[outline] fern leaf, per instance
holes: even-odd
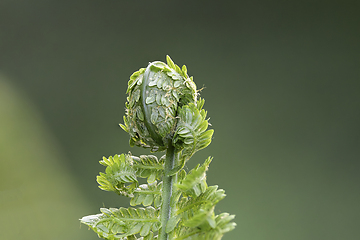
[[[214,131],[212,130],[207,130],[209,124],[206,119],[206,111],[200,108],[205,103],[201,99],[198,103],[199,109],[195,104],[191,103],[180,108],[178,115],[179,119],[175,134],[174,133],[173,143],[176,148],[182,149],[181,153],[183,157],[189,158],[196,152],[206,147],[211,143],[211,139]]]
[[[199,111],[201,111],[204,105],[205,101],[203,98],[199,98],[196,105]]]
[[[119,124],[119,125],[125,132],[129,133],[129,126],[127,118],[125,116],[123,117],[124,123],[125,124]]]
[[[181,69],[182,71],[182,75],[185,79],[186,78],[188,77],[187,73],[187,69],[186,65],[183,65]]]
[[[236,225],[236,223],[230,221],[233,220],[235,216],[234,215],[230,215],[227,213],[223,213],[215,217],[215,225],[217,225],[213,228],[208,229],[196,228],[190,228],[184,227],[178,230],[177,235],[178,235],[177,240],[220,240],[225,233],[230,231],[234,229]]]
[[[185,221],[183,221],[181,225],[185,226],[186,227],[191,227],[193,228],[203,226],[207,228],[208,228],[209,225],[211,228],[215,228],[216,226],[216,224],[214,220],[214,207],[211,207],[210,203],[203,206],[205,207],[200,208],[196,213]]]
[[[142,204],[145,206],[150,206],[153,202],[155,208],[159,208],[161,205],[162,182],[161,181],[158,185],[156,181],[155,182],[147,184],[143,184],[134,190],[134,195],[130,202],[130,206],[134,206]]]
[[[199,209],[204,205],[210,205],[214,206],[221,200],[226,197],[225,191],[221,189],[218,189],[218,186],[214,185],[216,186],[212,186],[208,187],[206,191],[197,197],[195,198],[189,198],[183,197],[179,203],[178,202],[177,210],[177,214],[181,214],[185,212],[189,211],[193,209]]]
[[[200,227],[209,229],[210,228],[215,228],[214,209],[215,205],[226,196],[223,189],[218,189],[218,186],[209,186],[206,191],[197,197],[193,198],[184,197],[178,202],[176,214],[170,219],[168,224],[166,227],[169,232],[173,230],[180,221],[180,226],[187,227]]]
[[[138,83],[142,81],[143,75],[141,75],[145,72],[145,68],[140,68],[139,71],[134,72],[130,77],[130,81],[128,83],[128,88],[126,93],[128,93],[136,84],[140,84],[142,83]]]
[[[156,236],[154,236],[154,235],[151,231],[150,234],[144,237],[139,237],[135,235],[128,236],[120,239],[120,240],[153,240],[158,239],[156,234]],[[115,239],[118,240],[119,240],[119,239]]]
[[[180,183],[174,185],[176,186],[186,195],[190,195],[196,197],[200,195],[202,193],[207,189],[206,178],[206,172],[211,162],[212,158],[209,157],[202,165],[198,165],[188,173],[185,177]]]
[[[175,64],[172,60],[169,55],[166,56],[167,64],[170,68],[175,69]]]
[[[134,209],[136,208],[112,208],[108,209],[104,208],[101,209],[101,214],[92,215],[84,217],[79,220],[83,223],[87,225],[101,237],[108,239],[123,239],[127,237],[134,239],[137,239],[134,234],[139,234],[142,238],[150,235],[148,239],[153,239],[153,233],[159,230],[161,224],[159,221],[159,211],[152,207],[142,208]]]
[[[147,178],[148,183],[154,183],[156,179],[160,180],[161,179],[163,174],[164,164],[165,155],[163,156],[159,159],[155,156],[153,155],[142,155],[139,157],[141,158],[132,156],[133,162],[133,167],[136,171],[136,176],[143,178]]]
[[[122,154],[120,155],[111,156],[108,158],[103,157],[103,160],[100,161],[100,164],[106,166],[105,173],[101,173],[97,177],[97,181],[99,184],[99,188],[106,191],[114,191],[120,195],[129,196],[131,197],[134,190],[138,183],[136,176],[136,172],[132,166],[132,159],[127,155]]]

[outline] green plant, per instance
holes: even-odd
[[[130,136],[130,145],[148,148],[153,152],[167,151],[160,159],[153,155],[144,155],[137,157],[127,154],[111,156],[100,161],[107,169],[96,178],[100,189],[107,191],[113,191],[120,195],[129,197],[131,206],[144,205],[137,208],[101,208],[100,214],[83,217],[80,221],[87,225],[97,233],[99,237],[107,239],[141,239],[145,240],[156,239],[162,240],[171,239],[206,239],[213,240],[222,238],[223,234],[234,229],[236,225],[232,220],[234,216],[227,213],[214,215],[214,206],[225,197],[224,191],[216,186],[207,186],[206,179],[206,173],[212,158],[206,159],[204,163],[187,172],[183,169],[186,162],[191,158],[193,154],[209,145],[213,134],[213,130],[207,130],[209,124],[206,118],[207,112],[203,109],[204,99],[197,99],[198,93],[193,78],[188,76],[186,66],[178,67],[167,55],[167,64],[159,61],[152,62],[146,67],[132,74],[128,83],[126,110],[124,118],[124,124],[119,124]],[[147,184],[139,184],[138,177],[147,179]]]

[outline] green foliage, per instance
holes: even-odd
[[[158,185],[156,181],[155,182],[147,184],[140,185],[139,187],[134,190],[134,195],[130,201],[130,206],[134,206],[142,204],[144,206],[149,206],[153,204],[155,208],[159,208],[161,205],[162,181]]]
[[[160,158],[159,161],[156,156],[152,155],[141,155],[140,158],[132,156],[133,161],[134,159],[133,166],[135,168],[136,174],[137,176],[143,178],[147,178],[148,183],[153,183],[157,178],[157,180],[161,180],[163,174],[164,168],[164,163],[165,155]]]
[[[195,228],[195,227],[204,231],[209,231],[209,229],[215,229],[217,226],[215,219],[214,212],[214,208],[216,204],[226,196],[223,190],[219,190],[217,186],[211,186],[206,189],[203,193],[198,196],[188,197],[184,197],[179,201],[176,214],[172,217],[178,219],[180,228],[188,229],[189,228]]]
[[[100,214],[92,215],[82,218],[81,222],[87,225],[102,238],[109,239],[138,239],[144,240],[149,239],[171,240],[175,239],[198,240],[202,239],[217,240],[221,239],[224,234],[234,229],[236,225],[232,220],[235,216],[224,213],[215,216],[214,211],[216,204],[226,196],[224,191],[216,186],[208,186],[206,182],[206,173],[212,160],[209,156],[204,163],[187,172],[183,169],[186,162],[198,151],[208,146],[211,142],[213,130],[208,130],[209,123],[206,117],[207,113],[203,108],[205,100],[201,99],[197,100],[196,86],[192,77],[188,76],[186,65],[181,68],[177,65],[167,55],[167,64],[157,61],[149,64],[148,68],[142,68],[131,76],[128,84],[125,123],[120,125],[130,136],[130,145],[149,148],[153,151],[167,151],[160,159],[153,155],[142,155],[138,157],[127,154],[116,155],[108,158],[104,158],[99,162],[106,167],[105,172],[96,177],[101,189],[107,191],[111,191],[130,198],[130,205],[138,208],[102,208]],[[148,183],[139,185],[138,178],[145,178]]]
[[[177,229],[177,240],[220,240],[224,234],[234,229],[236,225],[234,222],[230,222],[234,219],[235,215],[230,215],[227,213],[223,213],[221,214],[216,216],[215,219],[215,227],[213,228],[201,228],[199,227],[195,228],[185,227],[181,227]]]
[[[106,167],[105,173],[101,173],[97,177],[97,181],[100,185],[99,188],[106,191],[113,191],[121,195],[127,196],[131,196],[134,189],[137,185],[136,173],[132,166],[132,159],[127,155],[122,154],[120,155],[115,155],[114,157],[104,158],[99,162]]]
[[[199,164],[187,174],[183,180],[176,184],[174,185],[177,187],[181,190],[184,195],[189,195],[194,197],[198,196],[205,191],[207,187],[206,180],[206,172],[210,163],[211,163],[212,158],[209,157],[201,167],[200,166]]]
[[[159,214],[159,210],[152,207],[142,208],[124,208],[122,207],[118,209],[116,208],[101,208],[101,214],[92,215],[84,217],[79,220],[83,223],[89,226],[93,230],[101,237],[107,239],[125,239],[125,237],[134,236],[132,235],[138,234],[143,237],[150,236],[146,239],[152,239],[154,234],[150,231],[156,232],[160,228],[160,223],[158,218]]]
[[[190,158],[194,153],[206,147],[211,143],[211,139],[214,131],[212,130],[207,130],[209,124],[206,119],[207,112],[203,109],[201,109],[204,103],[202,99],[198,101],[198,106],[192,103],[189,104],[182,107],[179,111],[178,117],[179,119],[176,131],[173,139],[173,143],[177,148],[182,149],[182,156],[186,158]]]

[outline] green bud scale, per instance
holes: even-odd
[[[151,148],[152,152],[165,150],[170,142],[176,130],[178,109],[185,105],[192,103],[196,105],[197,101],[197,91],[193,78],[188,76],[187,69],[185,65],[181,68],[174,63],[168,55],[167,58],[167,65],[163,62],[157,61],[150,63],[146,68],[142,68],[132,74],[128,83],[126,109],[126,116],[124,116],[124,125],[120,124],[123,129],[130,134],[130,146],[138,145],[142,147]]]

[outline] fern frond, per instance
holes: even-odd
[[[139,234],[142,238],[150,235],[148,239],[153,239],[153,233],[159,230],[161,224],[159,221],[159,211],[152,207],[142,208],[134,209],[136,208],[124,208],[122,207],[118,209],[116,208],[105,209],[107,208],[101,208],[101,214],[92,215],[84,217],[79,220],[83,223],[87,225],[101,237],[107,239],[126,239],[125,237],[136,239],[135,234]]]
[[[197,107],[199,111],[201,111],[204,105],[205,101],[203,98],[199,98],[197,101],[196,106]]]
[[[226,196],[223,189],[218,189],[218,186],[209,186],[206,191],[197,197],[193,198],[184,197],[178,202],[177,206],[177,210],[175,214],[169,221],[166,227],[167,231],[169,232],[173,230],[180,221],[180,225],[188,227],[196,227],[203,224],[208,225],[213,228],[214,224],[213,210],[216,204]]]
[[[183,197],[179,203],[178,204],[177,209],[178,209],[176,214],[181,214],[188,211],[192,209],[200,209],[202,205],[210,205],[214,206],[221,200],[226,197],[225,191],[221,189],[220,188],[219,190],[217,185],[213,186],[211,186],[207,188],[205,192],[195,198],[189,198]]]
[[[159,208],[161,205],[162,183],[161,181],[158,185],[156,181],[155,182],[147,184],[143,184],[134,190],[134,195],[130,202],[130,206],[134,206],[142,204],[145,206],[150,206],[153,202],[155,208]]]
[[[204,163],[200,166],[199,164],[187,174],[183,180],[179,183],[174,185],[177,187],[181,190],[183,194],[188,195],[195,197],[199,196],[202,193],[207,189],[206,176],[206,172],[213,158],[209,157],[208,157]]]
[[[230,221],[233,220],[235,216],[234,215],[230,215],[227,213],[223,213],[221,214],[216,216],[215,219],[215,226],[216,227],[207,229],[201,228],[193,228],[183,227],[179,229],[177,233],[178,237],[175,239],[180,240],[220,240],[224,234],[234,229],[236,225],[236,223]]]
[[[214,131],[212,130],[207,130],[209,124],[207,120],[205,119],[207,114],[205,110],[201,108],[204,102],[201,99],[199,102],[200,109],[195,104],[191,103],[182,107],[179,111],[178,115],[179,119],[175,134],[174,133],[173,143],[176,148],[182,149],[181,154],[184,157],[189,158],[196,152],[206,147],[211,143],[211,139]]]
[[[133,167],[136,171],[136,176],[143,178],[147,178],[147,182],[149,183],[153,183],[156,179],[160,180],[161,179],[163,174],[164,164],[165,155],[163,155],[159,160],[156,156],[152,155],[142,155],[139,157],[132,156],[133,162]]]
[[[103,157],[103,160],[100,161],[100,164],[106,166],[105,173],[100,172],[100,176],[97,176],[97,181],[99,184],[99,188],[106,191],[114,191],[120,195],[129,196],[131,197],[133,191],[138,184],[136,176],[136,172],[132,166],[132,159],[127,155],[122,154],[120,155],[115,155],[108,158]]]
[[[143,75],[141,75],[145,72],[145,68],[140,68],[139,70],[133,73],[130,77],[130,79],[128,83],[128,88],[126,93],[128,93],[136,84],[140,85],[142,83]]]
[[[154,235],[151,231],[150,234],[144,237],[139,237],[135,235],[128,236],[120,239],[120,240],[153,240],[158,239],[158,238],[157,234],[155,237]],[[119,240],[119,239],[115,239],[118,240]]]

